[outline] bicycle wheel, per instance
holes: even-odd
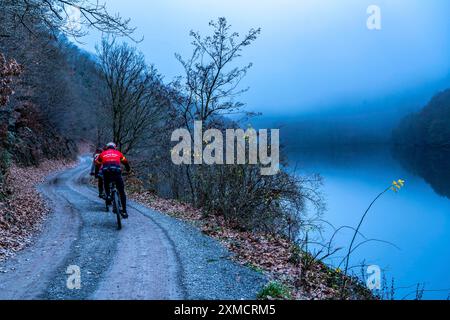
[[[117,192],[113,192],[112,196],[113,200],[113,211],[116,213],[118,230],[121,230],[122,226],[121,219],[121,215],[120,202],[117,194],[115,193]]]

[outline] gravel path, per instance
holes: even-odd
[[[154,211],[133,202],[129,203],[129,219],[124,221],[122,230],[117,232],[114,215],[105,212],[103,202],[97,198],[95,190],[86,183],[90,160],[84,156],[77,167],[48,178],[46,183],[41,186],[41,192],[50,200],[54,210],[45,223],[42,233],[38,235],[32,245],[9,260],[0,265],[0,299],[203,299],[254,299],[266,280],[263,276],[232,261],[230,253],[216,241],[204,235],[191,225]],[[78,266],[81,272],[81,289],[68,289],[66,284],[69,276],[66,272],[69,266]]]

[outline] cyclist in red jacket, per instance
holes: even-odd
[[[122,206],[123,210],[122,214],[125,219],[128,218],[127,210],[126,205],[126,196],[124,188],[124,183],[122,177],[121,163],[124,165],[127,172],[130,172],[131,168],[128,161],[125,157],[121,152],[117,150],[116,144],[111,142],[106,145],[105,151],[102,152],[97,159],[96,162],[97,167],[102,167],[103,177],[106,195],[108,204],[111,204],[110,187],[110,182],[115,182],[117,189],[119,193]]]

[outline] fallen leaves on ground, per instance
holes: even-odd
[[[292,290],[291,295],[293,299],[338,299],[340,292],[331,280],[336,277],[336,273],[320,262],[316,262],[306,269],[302,267],[302,263],[298,261],[293,261],[292,257],[295,247],[294,243],[280,236],[261,233],[237,230],[232,223],[226,221],[223,217],[211,215],[205,216],[200,209],[194,208],[189,204],[170,199],[163,199],[148,191],[137,191],[130,187],[129,197],[154,210],[191,223],[200,228],[202,232],[218,240],[235,254],[235,260],[241,264],[263,273],[271,279],[284,283]]]
[[[52,160],[46,160],[38,167],[21,167],[13,165],[9,168],[4,186],[8,195],[7,199],[0,203],[0,261],[12,256],[16,252],[22,249],[31,242],[32,236],[39,230],[46,216],[49,212],[49,208],[44,199],[37,190],[36,187],[45,180],[45,177],[54,172],[60,171],[74,165],[74,162],[68,162]]]

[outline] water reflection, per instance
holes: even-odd
[[[362,214],[374,197],[394,180],[401,178],[406,180],[406,187],[399,193],[388,193],[373,207],[362,228],[362,233],[369,238],[381,239],[394,244],[401,249],[378,243],[370,243],[358,249],[352,257],[352,265],[357,265],[364,261],[369,264],[379,265],[388,279],[394,278],[397,289],[396,299],[405,297],[420,283],[425,285],[425,299],[445,299],[450,291],[450,275],[448,271],[450,256],[448,249],[450,245],[450,152],[445,150],[394,148],[389,146],[367,147],[349,147],[304,149],[289,150],[289,163],[291,168],[296,168],[298,173],[320,173],[324,178],[323,192],[326,198],[328,209],[323,218],[336,227],[345,225],[356,226]],[[346,247],[351,239],[352,233],[342,232],[334,241],[334,247]],[[325,230],[324,235],[326,239],[330,238],[334,230]],[[336,256],[338,263],[341,258]]]
[[[391,150],[393,158],[397,160],[406,170],[414,174],[423,178],[433,189],[436,193],[449,199],[450,199],[450,149],[423,148],[405,147],[394,146]]]

